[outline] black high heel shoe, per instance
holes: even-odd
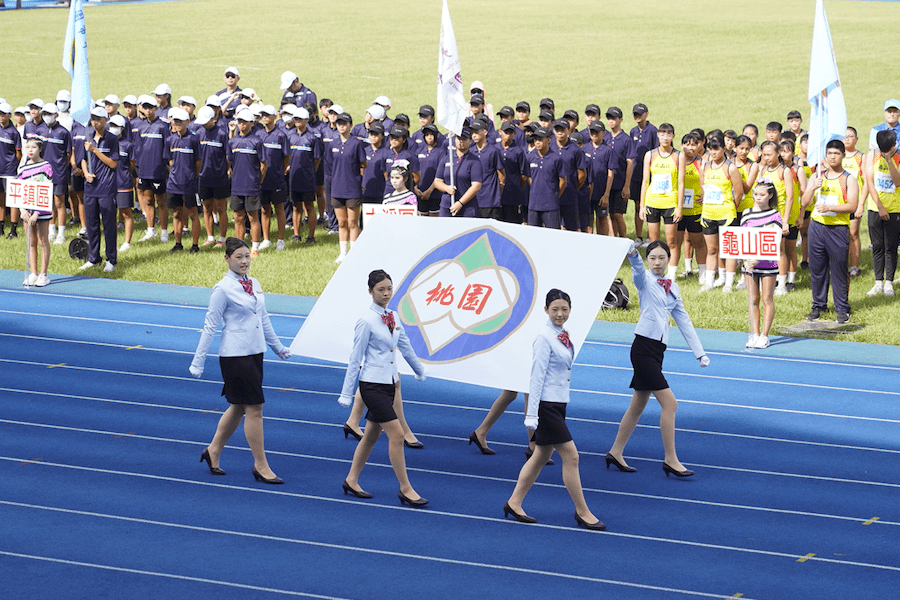
[[[343,432],[347,440],[349,435],[353,435],[359,442],[362,438],[362,435],[358,434],[346,423],[343,426]]]
[[[530,459],[533,454],[533,450],[531,448],[527,448],[525,452],[526,460]],[[548,461],[544,464],[549,465],[555,465],[555,463],[552,459],[548,459]]]
[[[690,470],[678,471],[673,468],[666,463],[663,464],[663,469],[667,477],[672,474],[680,478],[692,476],[696,473]]]
[[[365,499],[369,499],[373,497],[373,495],[364,491],[360,490],[356,490],[351,487],[345,479],[342,485],[343,490],[345,495],[349,493],[353,495],[358,498]]]
[[[254,467],[252,470],[252,474],[257,482],[261,481],[267,484],[283,484],[284,480],[278,477],[268,479],[262,476]]]
[[[627,466],[621,463],[614,457],[608,452],[605,457],[606,468],[609,469],[610,464],[614,464],[620,471],[629,473],[636,472],[637,469],[629,466]]]
[[[227,473],[219,467],[213,467],[211,463],[211,459],[208,448],[203,451],[199,462],[207,461],[210,473],[214,475],[224,475]]]
[[[599,520],[594,523],[588,523],[575,512],[575,520],[577,521],[578,525],[589,530],[598,531],[606,531],[606,526],[603,522]]]
[[[416,500],[412,500],[403,494],[402,491],[398,491],[398,498],[402,507],[405,503],[414,508],[422,508],[429,503],[428,499],[420,498]]]
[[[405,440],[404,439],[404,443],[405,447],[413,449],[422,449],[424,448],[424,444],[418,441],[414,442],[409,442]]]
[[[487,455],[493,455],[497,453],[486,445],[481,444],[477,437],[476,432],[473,431],[469,437],[469,446],[474,442],[482,454]]]
[[[524,513],[517,513],[511,508],[507,502],[503,505],[504,517],[505,519],[511,514],[517,521],[530,524],[536,523],[536,519],[533,518]]]

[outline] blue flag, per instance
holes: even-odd
[[[808,164],[815,166],[825,157],[825,145],[832,140],[845,138],[847,125],[846,108],[836,64],[831,36],[822,0],[817,0],[814,25],[808,93],[811,110],[808,149]]]
[[[70,111],[72,119],[86,126],[90,119],[90,110],[91,100],[85,21],[82,0],[72,0],[70,9],[63,54],[62,65],[70,75],[72,83],[71,88],[72,101]]]

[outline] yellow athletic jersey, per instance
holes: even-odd
[[[841,205],[847,203],[847,179],[852,176],[849,172],[845,171],[840,175],[833,179],[825,177],[816,199],[816,207],[812,213],[812,219],[817,222],[824,225],[838,225],[849,226],[850,218],[850,213],[836,213],[832,212],[820,213],[817,206],[826,205]]]
[[[700,168],[701,164],[698,156],[692,161],[685,164],[684,185],[684,197],[682,207],[682,215],[687,216],[700,215],[702,212],[703,199],[702,201],[702,189],[700,183]]]
[[[756,182],[769,181],[775,186],[778,196],[778,210],[784,219],[784,210],[786,202],[786,187],[784,179],[784,168],[781,164],[776,167],[772,168],[761,166],[757,178]],[[793,200],[792,209],[788,219],[788,225],[795,225],[799,215],[800,207],[799,199],[795,196]]]
[[[734,201],[733,187],[729,172],[731,161],[726,159],[722,164],[715,168],[711,162],[705,164],[703,168],[704,181],[703,190],[704,200],[701,218],[706,221],[721,220],[733,221],[736,217],[736,207]]]
[[[754,203],[752,193],[745,193],[740,203],[737,208],[737,212],[741,213],[753,207]],[[742,182],[746,183],[750,174],[750,170],[755,163],[751,161],[748,156],[747,161],[742,165],[738,167],[742,180]]]
[[[900,195],[891,177],[886,159],[877,151],[873,166],[874,184],[880,200],[882,204],[889,213],[900,213]],[[877,208],[870,195],[867,205],[867,210],[877,212]],[[900,164],[900,155],[895,153],[892,158],[896,168]]]
[[[798,172],[801,167],[796,163],[791,167],[791,171],[793,178],[793,199],[792,206],[789,218],[789,225],[795,225],[799,217],[801,210],[801,202],[802,196]]]
[[[645,198],[645,206],[650,208],[663,209],[675,208],[677,206],[678,190],[678,151],[673,149],[667,156],[662,156],[658,149],[651,151],[649,172],[650,176]]]
[[[863,154],[857,151],[852,155],[846,155],[842,161],[842,168],[850,173],[856,178],[860,190],[862,190],[864,184],[863,177],[862,168]]]

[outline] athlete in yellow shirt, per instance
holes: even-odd
[[[894,296],[893,283],[898,255],[898,243],[900,243],[900,190],[900,156],[897,152],[896,135],[892,130],[876,132],[877,149],[873,149],[867,154],[865,164],[865,178],[869,190],[868,215],[869,234],[872,244],[873,268],[875,279],[875,285],[866,295],[882,294],[890,296]]]

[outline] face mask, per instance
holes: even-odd
[[[61,101],[57,101],[57,106],[60,111],[64,111],[68,110],[69,106],[69,102]]]
[[[57,118],[53,115],[46,114],[42,116],[43,121],[46,125],[51,126],[55,123],[56,119]]]
[[[122,133],[123,129],[120,127],[114,126],[110,126],[109,129],[110,133],[114,135],[118,136]]]

